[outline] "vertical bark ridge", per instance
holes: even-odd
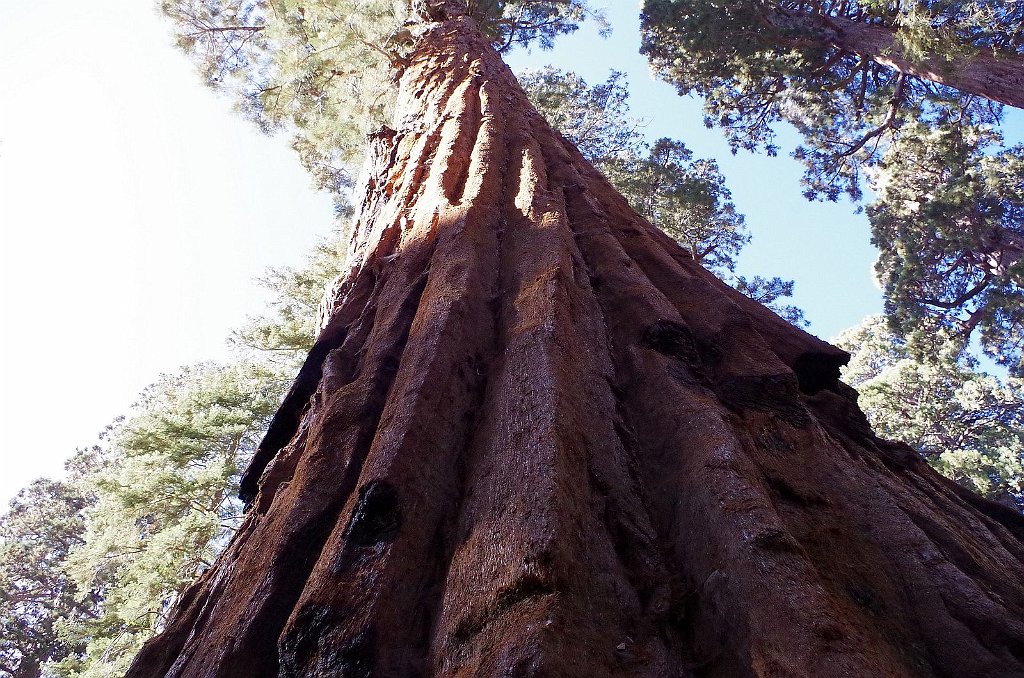
[[[277,491],[262,523],[249,536],[248,547],[234,563],[212,611],[207,635],[192,639],[167,675],[270,676],[278,674],[277,640],[338,517],[351,495],[381,418],[382,410],[400,366],[400,358],[423,287],[422,268],[430,249],[427,243],[417,244],[422,253],[404,252],[404,265],[385,282],[381,295],[398,303],[381,304],[355,379],[323,397],[322,411],[312,408],[308,414],[314,421],[294,476]],[[221,612],[226,609],[246,609],[248,617],[242,618]]]
[[[320,338],[246,478],[255,500],[242,528],[215,566],[182,597],[163,634],[145,645],[131,676],[833,676],[1011,676],[1024,674],[1024,519],[944,481],[907,448],[875,439],[849,388],[836,381],[844,353],[786,323],[713,277],[641,217],[530,106],[510,73],[466,16],[427,25],[402,79],[393,126],[374,133],[354,235],[352,269],[331,288]]]
[[[601,615],[607,627],[609,605],[597,598],[597,591],[635,608],[635,597],[615,557],[613,545],[599,523],[601,496],[574,496],[598,472],[614,434],[581,436],[579,404],[607,394],[610,365],[603,349],[575,357],[592,369],[572,369],[569,349],[584,342],[576,332],[601,333],[594,300],[580,286],[586,279],[566,224],[564,204],[545,187],[543,158],[528,125],[521,125],[512,173],[508,224],[503,239],[501,280],[506,299],[499,324],[503,358],[486,396],[483,422],[505,422],[505,429],[483,424],[478,440],[482,455],[470,472],[470,500],[463,508],[461,549],[456,553],[449,574],[448,597],[463,599],[462,608],[449,603],[439,621],[435,654],[443,656],[437,668],[439,674],[467,675],[467,664],[473,671],[497,671],[502,663],[524,671],[543,669],[558,675],[581,675],[587,667],[562,645]],[[602,629],[612,647],[627,639],[629,631],[624,623],[619,629]],[[509,635],[526,619],[534,620],[532,633],[522,632],[512,641]],[[552,515],[549,506],[576,505],[566,516]],[[584,586],[577,580],[583,577],[613,580]],[[516,476],[545,479],[522,487]],[[466,606],[466,580],[476,580]],[[619,662],[613,659],[605,670],[620,670]],[[611,399],[605,396],[605,411],[612,410]],[[594,562],[580,573],[585,558]],[[584,321],[567,322],[566,313]]]

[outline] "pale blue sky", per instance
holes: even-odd
[[[160,374],[199,360],[226,357],[225,339],[229,329],[260,308],[264,299],[252,280],[269,265],[296,264],[332,223],[331,199],[310,189],[310,181],[284,139],[268,139],[233,113],[230,104],[201,85],[189,60],[172,47],[172,41],[151,0],[0,0],[0,201],[0,307],[2,366],[0,503],[36,476],[56,473],[75,448],[93,443],[101,429],[131,404],[140,390]]]
[[[0,4],[0,197],[0,306],[3,366],[0,502],[37,476],[56,473],[75,447],[86,445],[159,374],[198,360],[226,358],[226,334],[264,302],[252,280],[268,266],[297,265],[317,238],[332,229],[331,198],[315,191],[283,138],[266,139],[232,112],[230,103],[201,86],[190,63],[171,46],[171,38],[150,0],[6,0]],[[797,280],[796,303],[806,310],[814,332],[827,337],[881,308],[869,271],[874,258],[864,218],[848,203],[808,203],[799,195],[800,166],[789,157],[731,156],[720,132],[703,128],[698,101],[678,98],[670,87],[652,80],[640,55],[635,0],[595,0],[608,6],[615,32],[603,41],[589,29],[561,41],[555,51],[512,55],[513,68],[554,64],[579,71],[591,83],[605,80],[611,67],[626,72],[633,88],[633,112],[648,121],[647,134],[683,139],[698,156],[716,158],[755,238],[741,256],[741,274],[779,275]]]

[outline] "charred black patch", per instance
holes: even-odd
[[[360,489],[359,498],[352,516],[348,530],[348,540],[350,544],[360,547],[371,546],[392,541],[401,527],[401,512],[398,494],[392,486],[384,481],[377,480],[369,483]]]
[[[685,383],[707,383],[709,374],[722,360],[721,352],[714,346],[697,338],[689,328],[682,324],[671,320],[660,320],[646,327],[641,338],[641,344],[661,354],[680,362],[669,368],[669,373],[675,378]]]
[[[650,325],[645,329],[641,340],[642,344],[661,354],[693,363],[700,361],[701,352],[695,339],[689,329],[680,323],[668,320],[660,320]]]
[[[839,356],[832,354],[809,352],[798,357],[792,367],[798,381],[800,390],[807,395],[813,395],[821,390],[834,388],[838,383],[840,376],[840,368],[849,361],[849,354]]]
[[[339,611],[332,607],[321,605],[309,605],[302,608],[297,614],[295,623],[279,643],[280,676],[297,676],[306,675],[311,663],[316,661],[322,644],[330,645],[329,632],[343,620]]]
[[[851,583],[846,586],[846,591],[856,604],[872,614],[877,614],[881,609],[881,605],[874,593],[870,588],[863,584],[855,583]]]
[[[369,678],[373,673],[373,651],[374,639],[372,630],[366,630],[344,645],[331,658],[329,671],[323,675],[335,675],[347,678]]]
[[[335,676],[347,678],[369,678],[373,672],[373,660],[374,634],[372,629],[367,629],[346,640],[339,639],[337,635],[344,618],[343,613],[336,608],[318,605],[304,608],[300,611],[293,626],[294,631],[280,641],[280,664],[279,677],[296,678],[311,676]]]

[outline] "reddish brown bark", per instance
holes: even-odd
[[[907,448],[875,439],[837,372],[846,354],[796,329],[703,271],[687,253],[635,214],[598,173],[531,108],[510,72],[466,18],[430,24],[403,76],[394,127],[375,134],[355,236],[359,250],[352,270],[337,286],[326,327],[269,432],[243,488],[258,491],[244,525],[219,561],[183,596],[162,634],[143,647],[129,676],[812,676],[1011,676],[1024,672],[1024,523],[1018,515],[945,482]]]
[[[982,50],[975,54],[951,61],[938,55],[919,60],[908,59],[892,28],[837,16],[828,16],[798,11],[778,11],[767,14],[766,18],[769,24],[787,31],[799,30],[801,44],[813,43],[825,47],[834,47],[844,52],[855,54],[906,75],[912,76],[1017,108],[1024,108],[1024,56],[1004,50],[998,53]]]

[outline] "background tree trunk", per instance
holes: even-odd
[[[796,40],[811,41],[823,48],[834,47],[844,52],[856,54],[901,73],[946,86],[1016,108],[1024,108],[1024,59],[1018,54],[1006,51],[998,53],[981,49],[975,54],[952,61],[937,55],[918,61],[908,58],[897,40],[896,33],[889,27],[870,24],[840,16],[827,16],[798,11],[772,11],[767,14],[767,22],[775,28],[789,31],[798,30],[800,37]]]
[[[511,73],[466,17],[428,25],[403,76],[394,127],[375,134],[355,234],[356,264],[335,288],[327,325],[270,429],[243,485],[254,505],[229,548],[179,602],[164,631],[141,650],[129,676],[690,676],[1011,676],[1024,672],[1024,521],[1013,511],[970,494],[932,472],[909,448],[875,439],[837,372],[847,355],[795,328],[708,274],[682,249],[634,213],[598,173],[533,111]]]

